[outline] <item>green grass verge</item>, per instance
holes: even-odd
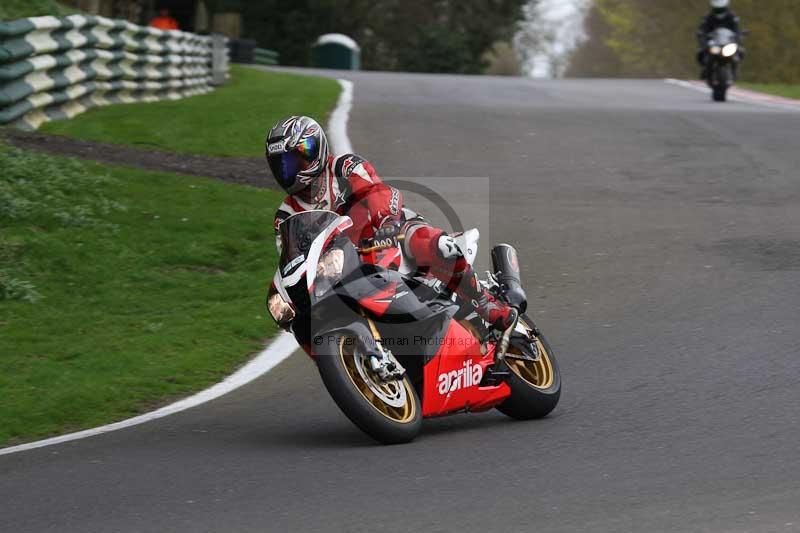
[[[58,16],[63,16],[79,12],[80,11],[52,0],[2,0],[0,3],[0,21],[10,21],[22,18],[47,15]]]
[[[800,85],[782,84],[745,83],[736,83],[743,88],[775,95],[788,98],[800,99]]]
[[[195,154],[223,156],[263,156],[266,131],[280,118],[288,114],[304,113],[322,122],[337,100],[340,89],[335,80],[289,74],[265,72],[233,64],[231,82],[211,93],[182,100],[143,104],[126,104],[94,109],[71,120],[52,122],[43,126],[42,131],[84,139],[129,145],[143,149]]]
[[[276,261],[271,219],[281,196],[276,192],[226,184],[211,180],[92,164],[34,154],[0,145],[0,390],[0,446],[119,420],[215,383],[248,358],[275,329],[264,306],[265,291]]]

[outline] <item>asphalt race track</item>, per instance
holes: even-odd
[[[452,205],[466,217],[484,216],[482,254],[486,258],[492,241],[517,244],[534,317],[557,349],[564,379],[562,402],[550,417],[537,422],[514,422],[495,412],[427,420],[421,437],[409,446],[380,447],[368,440],[334,407],[309,359],[297,353],[261,379],[209,404],[137,427],[79,441],[0,457],[0,529],[4,532],[527,531],[556,532],[788,532],[800,528],[800,113],[738,102],[714,105],[706,95],[657,81],[560,81],[355,73],[346,75],[356,84],[349,130],[354,147],[386,177],[429,177],[452,188]]]

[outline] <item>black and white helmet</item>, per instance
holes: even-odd
[[[328,156],[328,144],[324,131],[316,121],[306,116],[291,116],[281,120],[269,131],[266,141],[266,157],[271,171],[278,184],[290,195],[296,194],[312,186],[317,186],[318,179],[323,172]]]
[[[729,0],[710,0],[711,8],[716,12],[721,12],[725,11],[729,8],[730,2]]]

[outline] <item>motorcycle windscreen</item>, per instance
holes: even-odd
[[[722,47],[728,44],[737,42],[736,33],[731,30],[727,28],[716,28],[711,34],[711,41],[718,46]]]
[[[308,260],[307,256],[316,237],[341,217],[332,211],[314,210],[295,214],[283,221],[279,227],[279,232],[282,248],[279,263],[280,272],[284,278],[289,276]]]

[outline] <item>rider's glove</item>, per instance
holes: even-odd
[[[373,246],[378,246],[382,248],[386,248],[398,245],[398,236],[400,233],[400,229],[399,225],[391,223],[392,224],[387,224],[376,230],[372,240]]]
[[[386,224],[380,228],[375,231],[374,238],[376,240],[380,240],[390,238],[396,238],[400,231],[400,227],[396,224]]]

